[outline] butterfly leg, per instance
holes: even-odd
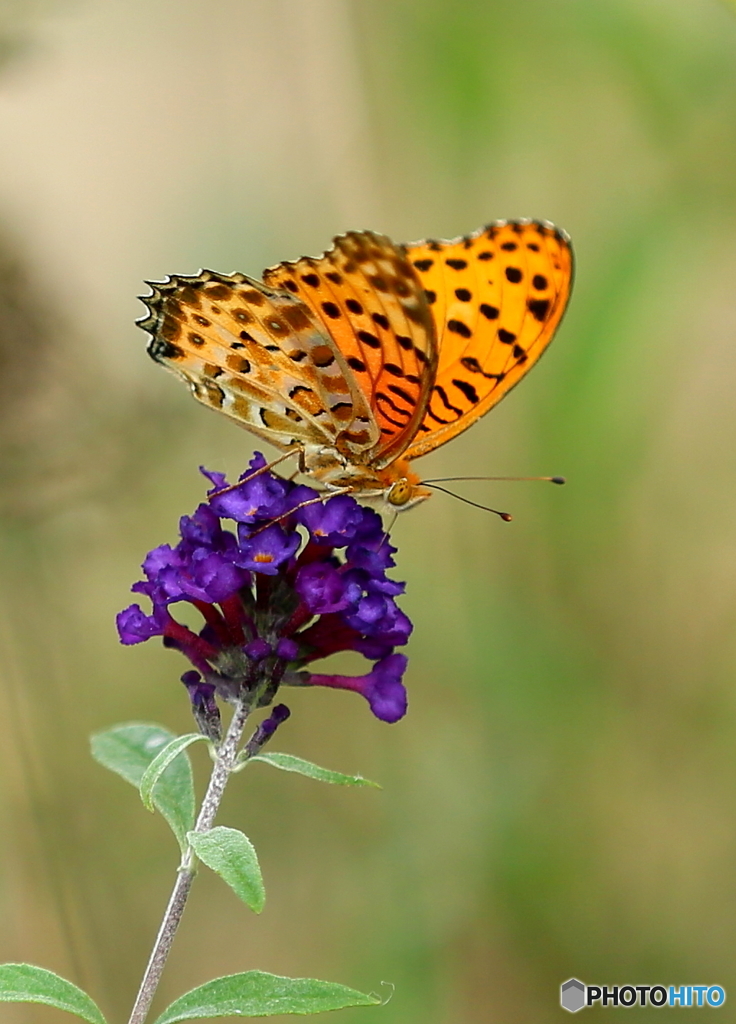
[[[296,505],[281,515],[271,520],[249,535],[252,537],[256,536],[265,529],[284,520],[298,510],[307,506],[322,503],[331,497],[336,495],[349,493],[349,488],[342,488],[331,491],[323,496],[306,500]]]
[[[398,510],[394,512],[388,527],[385,528],[381,541],[376,551],[379,552],[384,543],[387,543],[392,529],[395,524],[399,514]]]
[[[209,495],[209,499],[226,494],[236,489],[243,484],[250,481],[261,474],[268,472],[274,467],[297,453],[302,454],[301,449],[294,448],[284,453],[276,459],[254,471],[236,482]]]

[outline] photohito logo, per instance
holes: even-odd
[[[718,1007],[723,1005],[727,999],[724,987],[717,985],[653,985],[635,985],[611,986],[587,985],[575,978],[570,978],[560,986],[560,1005],[573,1014],[585,1007],[595,1005],[624,1007],[643,1006],[665,1007]]]

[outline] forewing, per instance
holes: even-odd
[[[297,445],[318,444],[334,447],[338,433],[367,411],[363,407],[356,409],[350,387],[336,362],[336,345],[305,303],[289,292],[279,292],[241,274],[223,275],[206,270],[194,277],[174,276],[163,282],[149,282],[153,293],[143,298],[150,314],[137,323],[152,336],[147,350],[152,357],[185,380],[197,400],[224,413],[266,441],[284,449]]]
[[[385,236],[368,231],[338,235],[331,249],[320,257],[282,263],[264,272],[265,285],[286,290],[303,300],[334,341],[339,353],[339,361],[347,378],[351,376],[376,421],[380,436],[369,455],[369,462],[377,468],[385,467],[402,453],[414,437],[424,414],[437,363],[437,347],[433,320],[424,291],[403,249]],[[353,442],[352,451],[360,450]]]
[[[416,437],[405,454],[409,460],[428,453],[466,429],[493,406],[528,372],[549,344],[562,317],[572,284],[573,258],[568,237],[547,222],[511,221],[497,222],[469,236],[451,241],[424,241],[407,245],[407,254],[423,286],[432,311],[438,339],[439,362],[427,409]]]

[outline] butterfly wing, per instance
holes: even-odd
[[[428,453],[466,429],[489,410],[527,373],[550,343],[565,309],[572,283],[573,259],[568,237],[547,222],[511,221],[495,223],[469,236],[451,241],[427,241],[406,245],[406,253],[425,290],[434,319],[439,349],[439,362],[425,414],[404,457],[412,459]]]
[[[264,272],[264,284],[299,297],[336,345],[344,374],[352,380],[369,408],[380,435],[365,459],[378,470],[392,463],[411,442],[424,416],[437,364],[437,349],[434,323],[422,284],[402,248],[383,235],[364,230],[336,237],[332,248],[318,258],[303,258],[294,262],[284,262]],[[351,446],[342,442],[341,450],[351,455]]]
[[[330,335],[314,317],[310,308],[288,291],[281,292],[241,274],[223,275],[206,270],[193,277],[174,276],[163,282],[149,282],[153,293],[143,298],[150,314],[137,323],[153,336],[148,348],[150,356],[183,378],[199,401],[226,414],[261,438],[282,449],[313,444],[334,448],[341,433],[354,433],[366,448],[378,442],[379,434],[363,395],[344,374],[340,355]]]
[[[567,237],[546,222],[499,222],[462,239],[396,245],[384,236],[365,231],[338,236],[325,255],[270,267],[261,283],[241,274],[223,275],[209,272],[152,283],[152,294],[144,298],[150,313],[138,323],[153,336],[148,349],[151,356],[184,379],[200,402],[226,413],[255,434],[282,449],[314,446],[327,457],[381,471],[402,455],[411,460],[434,449],[471,425],[506,394],[536,361],[549,343],[563,314],[572,282],[572,254]]]

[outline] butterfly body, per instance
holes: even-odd
[[[301,470],[331,491],[342,491],[360,496],[362,500],[377,503],[386,511],[407,510],[430,496],[430,491],[422,486],[419,478],[406,460],[397,459],[387,467],[379,468],[369,463],[362,464],[334,458],[333,454],[326,449],[311,453],[307,448],[301,457]]]
[[[151,283],[152,293],[144,299],[150,313],[138,323],[152,335],[148,354],[184,379],[197,399],[231,417],[255,435],[285,451],[298,452],[301,470],[330,490],[344,490],[364,500],[378,500],[394,510],[408,508],[430,496],[408,463],[446,442],[478,420],[529,370],[550,341],[565,308],[572,280],[572,255],[567,236],[546,222],[497,222],[464,238],[397,245],[385,236],[368,231],[342,234],[323,256],[282,263],[265,271],[262,282],[241,274],[223,275],[208,271]]]

